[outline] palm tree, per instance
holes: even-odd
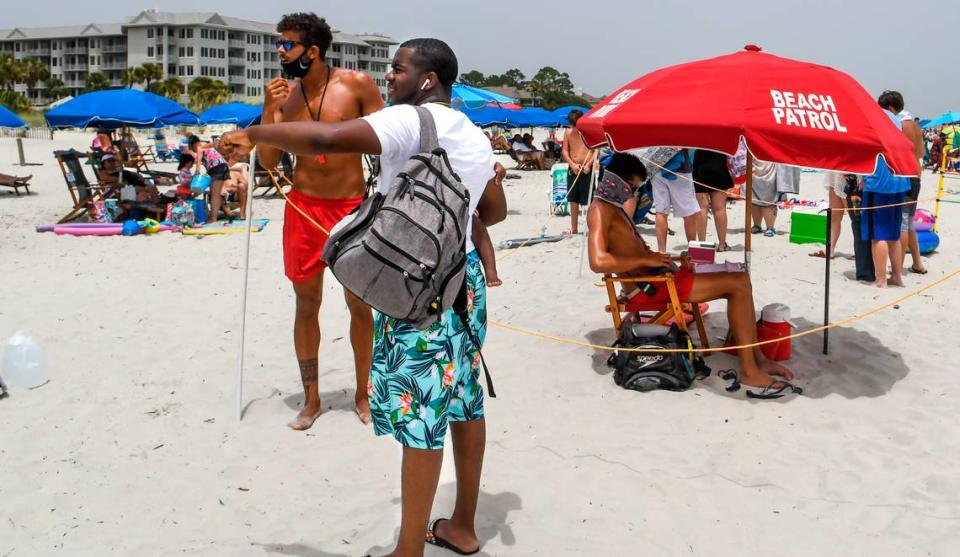
[[[144,63],[139,69],[141,72],[141,76],[145,84],[145,90],[149,90],[151,83],[163,79],[163,70],[159,65],[152,63]]]
[[[24,113],[28,112],[33,108],[31,103],[26,97],[19,93],[9,89],[4,90],[0,90],[0,105],[4,106],[15,113]]]
[[[34,89],[37,83],[49,77],[49,72],[43,63],[34,58],[26,58],[20,61],[21,71],[21,80],[27,85],[28,89]]]
[[[110,85],[109,81],[105,74],[98,72],[92,72],[87,75],[84,92],[89,92],[109,89]]]
[[[137,68],[128,68],[123,71],[121,75],[121,83],[128,88],[133,88],[133,85],[143,83],[144,79],[143,69],[139,67]]]
[[[188,87],[188,92],[190,99],[190,104],[195,111],[200,112],[211,106],[225,102],[228,100],[231,94],[229,87],[221,81],[215,80],[208,77],[200,77],[193,80]]]
[[[22,77],[22,65],[10,54],[0,54],[0,87],[5,89],[12,90],[17,82],[21,81]]]
[[[49,77],[43,81],[46,89],[46,96],[48,99],[55,100],[59,99],[67,95],[67,91],[64,83],[59,77]]]
[[[171,76],[162,81],[152,84],[152,92],[168,98],[172,100],[178,100],[183,93],[185,88],[183,82],[176,77]]]

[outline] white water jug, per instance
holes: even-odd
[[[9,386],[30,389],[45,384],[49,379],[47,356],[45,348],[35,342],[21,331],[17,331],[7,342],[3,353],[2,368],[2,374]]]

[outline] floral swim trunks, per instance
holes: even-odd
[[[483,391],[479,382],[480,362],[479,350],[470,339],[459,318],[449,308],[438,321],[425,330],[419,330],[412,325],[375,312],[373,361],[368,388],[374,430],[377,435],[391,435],[405,446],[419,449],[442,450],[449,422],[477,420],[484,416]],[[466,274],[467,297],[470,326],[482,346],[487,326],[485,284],[478,254],[474,251],[467,255]]]

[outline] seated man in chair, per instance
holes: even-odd
[[[594,272],[624,277],[649,275],[673,269],[674,263],[669,255],[652,251],[638,233],[624,209],[634,203],[635,193],[646,177],[646,171],[640,159],[625,153],[614,153],[598,185],[588,213],[589,241],[588,245],[590,266]],[[736,345],[756,343],[756,318],[749,275],[744,272],[729,272],[694,274],[688,269],[675,270],[675,283],[681,303],[699,303],[726,298],[729,323]],[[738,350],[741,367],[739,381],[744,385],[763,388],[758,392],[751,392],[751,396],[762,398],[775,398],[801,390],[788,383],[794,376],[787,368],[766,359],[757,348]],[[639,292],[630,296],[642,302],[669,302],[667,289],[661,285],[652,293]],[[773,374],[784,379],[775,379]]]

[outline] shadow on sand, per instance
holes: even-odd
[[[895,384],[906,377],[910,371],[899,352],[885,345],[870,333],[851,327],[841,327],[830,330],[830,354],[822,354],[823,336],[821,332],[792,340],[792,358],[782,363],[795,373],[794,383],[803,388],[803,397],[823,398],[834,394],[850,399],[879,397],[887,394]],[[706,314],[705,323],[712,346],[717,346],[718,338],[725,336],[727,324],[725,316],[717,314]],[[739,369],[737,358],[723,353],[716,353],[705,359],[714,372],[727,368]],[[614,370],[606,364],[610,351],[593,350],[591,367],[599,376],[610,376]],[[588,332],[585,339],[592,344],[609,346],[613,343],[613,326]],[[698,385],[703,389],[721,396],[747,399],[742,392],[728,393],[723,389],[724,383],[713,377]],[[819,325],[805,319],[793,319],[798,331],[808,330]],[[784,402],[794,397],[785,397]]]
[[[481,548],[491,540],[499,538],[501,545],[512,546],[517,542],[508,520],[510,512],[522,509],[522,501],[518,494],[510,492],[490,493],[480,490],[477,517],[477,531],[481,544]],[[293,543],[254,543],[250,544],[261,548],[269,555],[283,555],[301,557],[355,557],[369,554],[375,556],[385,555],[392,550],[392,546],[375,546],[365,551],[355,551],[350,554],[328,552],[301,542]],[[435,516],[446,516],[437,509],[452,510],[456,496],[456,484],[452,482],[438,486],[434,506]],[[426,555],[452,554],[427,546]],[[400,498],[393,498],[390,503],[399,508]],[[493,556],[481,549],[477,556]],[[399,534],[399,527],[393,533],[394,542]]]

